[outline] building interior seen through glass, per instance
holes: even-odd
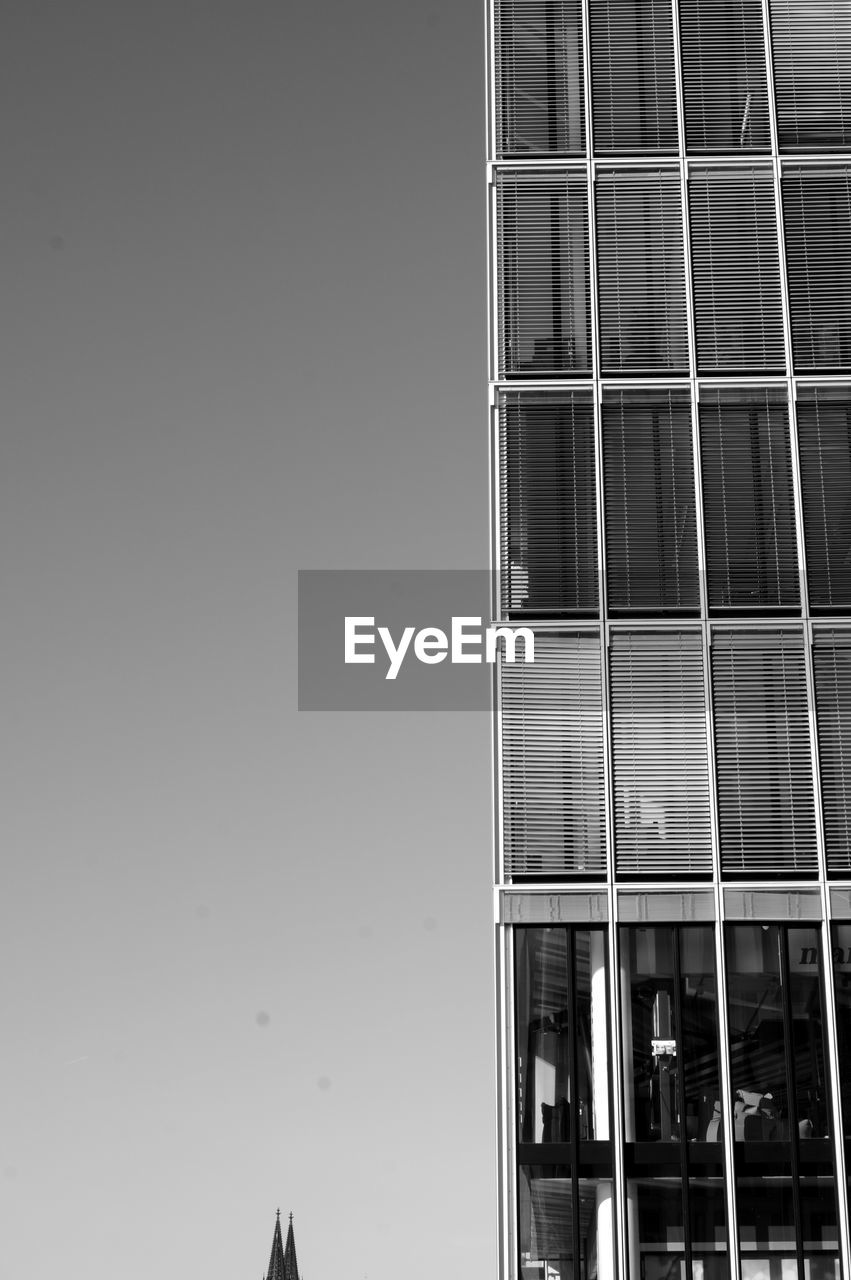
[[[524,1280],[596,1280],[622,1273],[632,1280],[663,1280],[684,1276],[721,1280],[728,1276],[730,1240],[725,1199],[719,1010],[714,926],[625,926],[619,929],[620,1034],[623,1047],[623,1157],[626,1185],[626,1267],[617,1272],[613,1185],[611,1044],[606,929],[539,926],[515,928],[516,1144],[520,1265]],[[738,1259],[742,1280],[839,1279],[838,1226],[819,932],[815,927],[752,923],[726,926],[728,1036],[727,1049],[732,1107]],[[847,1070],[851,1056],[851,929],[836,926],[834,955],[847,956],[849,982],[838,995],[841,1060]]]

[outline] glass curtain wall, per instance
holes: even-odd
[[[499,943],[511,1009],[503,1035],[504,1125],[509,1131],[500,1280],[851,1280],[847,1172],[851,1165],[851,594],[851,2],[847,0],[490,0],[490,360],[496,618],[536,629],[535,665],[503,664],[495,674]]]

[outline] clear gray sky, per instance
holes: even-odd
[[[298,567],[484,567],[487,558],[482,21],[478,0],[5,0],[0,81],[3,195],[0,211],[0,557],[2,673],[2,1062],[0,1280],[45,1271],[83,1280],[258,1277],[267,1264],[276,1207],[292,1211],[306,1280],[493,1280],[495,1250],[489,732],[487,715],[299,715],[296,710],[295,592]]]

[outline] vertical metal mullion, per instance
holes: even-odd
[[[502,765],[499,743],[499,704],[500,690],[499,665],[494,663],[490,725],[491,739],[494,905],[493,955],[496,1110],[495,1146],[497,1179],[496,1246],[497,1269],[500,1280],[511,1280],[517,1254],[514,1244],[516,1237],[515,1181],[509,1165],[515,1148],[510,1120],[512,1090],[510,1039],[514,1034],[506,987],[514,971],[509,952],[509,930],[500,923],[500,885],[503,865],[501,826]],[[497,422],[495,381],[499,373],[499,353],[497,207],[493,161],[496,150],[496,131],[495,0],[487,0],[484,7],[486,103],[486,183],[487,205],[486,230],[486,304],[487,308],[489,403],[489,430],[488,434],[490,567],[492,576],[498,569],[501,514],[498,487],[498,447],[494,447]],[[496,613],[500,605],[491,579],[491,612]]]
[[[497,1049],[496,1059],[497,1093],[497,1219],[498,1244],[497,1259],[500,1278],[511,1280],[518,1272],[519,1245],[517,1237],[516,1124],[514,1052],[515,1027],[513,994],[514,968],[513,927],[499,923],[499,900],[496,894],[497,904],[495,932],[495,970],[497,1005],[496,1011]]]
[[[609,922],[607,936],[609,1026],[611,1039],[610,1072],[610,1137],[613,1163],[612,1224],[615,1235],[615,1253],[622,1271],[627,1254],[625,1226],[627,1209],[624,1170],[622,1090],[623,1062],[619,1050],[621,1029],[618,948],[618,907],[615,886],[615,852],[608,659],[609,635],[607,604],[607,579],[605,507],[603,476],[602,403],[596,208],[596,171],[593,142],[593,107],[590,26],[590,0],[581,0],[584,71],[587,185],[588,197],[589,265],[591,287],[592,359],[596,469],[599,599],[603,732],[604,807],[604,832],[606,843],[607,893]]]
[[[581,1274],[581,1262],[578,1257],[581,1246],[579,1226],[579,1141],[578,1068],[576,1007],[575,928],[569,926],[566,931],[566,958],[568,985],[569,1067],[569,1115],[570,1119],[569,1136],[571,1155],[571,1204],[573,1223],[573,1265],[575,1274]]]
[[[684,1041],[684,1026],[682,1016],[680,942],[680,926],[672,926],[673,948],[674,1011],[675,1031],[677,1098],[679,1129],[679,1151],[681,1175],[681,1200],[683,1219],[683,1236],[685,1260],[685,1275],[691,1279],[693,1272],[689,1186],[689,1169],[686,1127]]]
[[[833,939],[829,889],[823,882],[822,889],[823,916],[821,930],[822,963],[821,968],[823,979],[821,994],[824,1001],[824,1026],[827,1038],[827,1067],[831,1107],[831,1126],[833,1135],[834,1187],[838,1219],[841,1271],[847,1278],[849,1265],[848,1234],[848,1220],[849,1208],[847,1190],[844,1131],[840,1085],[836,998],[832,958]]]
[[[784,1054],[786,1067],[790,1149],[795,1241],[799,1280],[805,1280],[800,1191],[800,1162],[795,1071],[792,1039],[793,1033],[793,1022],[791,1006],[791,994],[789,986],[788,927],[784,925],[777,925],[781,986],[781,1000],[784,1030]]]
[[[680,44],[678,0],[672,0],[672,15],[678,138],[678,161],[681,190],[681,212],[683,235],[684,272],[686,299],[686,313],[690,380],[694,387],[697,369],[690,242],[690,225],[688,213],[688,168],[685,156],[685,129],[681,50]]]
[[[719,1065],[722,1100],[722,1122],[726,1200],[728,1223],[727,1235],[729,1242],[728,1260],[732,1277],[739,1280],[741,1272],[736,1192],[735,1132],[733,1118],[733,1104],[730,1057],[727,1048],[730,1044],[726,955],[726,922],[724,896],[720,883],[716,878],[715,886],[717,920],[715,932],[719,1026]]]
[[[611,1143],[614,1184],[613,1224],[615,1229],[617,1257],[621,1275],[626,1275],[628,1254],[627,1233],[627,1189],[625,1173],[624,1145],[625,1135],[624,1125],[623,1084],[624,1071],[622,1047],[621,990],[618,901],[611,881],[608,888],[610,918],[608,936],[609,981],[608,985],[609,1021],[611,1036],[611,1084],[610,1101]]]

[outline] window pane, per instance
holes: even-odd
[[[608,600],[610,612],[664,613],[696,610],[699,606],[695,512],[695,491],[690,403],[686,393],[633,391],[604,394],[602,416]]]
[[[779,142],[784,149],[815,150],[851,145],[851,13],[846,3],[815,3],[811,0],[769,0]]]
[[[535,639],[535,663],[500,663],[504,847],[505,870],[509,876],[559,876],[578,873],[587,878],[604,878],[606,869],[605,831],[603,807],[603,743],[600,636],[596,635],[538,633]]]
[[[585,142],[581,0],[497,0],[494,13],[497,153],[501,156],[520,154],[583,154]]]
[[[504,374],[547,376],[590,370],[590,291],[586,176],[582,173],[559,174],[530,172],[499,172],[496,177],[499,260],[498,280],[500,369]]]
[[[821,987],[821,952],[819,931],[814,928],[788,929],[790,1008],[791,1012],[794,1103],[791,1121],[796,1124],[800,1139],[829,1138],[831,1130],[830,1100],[825,1061]]]
[[[618,875],[635,878],[674,874],[712,874],[708,764],[702,636],[699,632],[627,633],[613,631],[610,637],[610,667],[615,816],[616,866]]]
[[[671,170],[599,173],[596,182],[598,279],[602,367],[604,372],[631,371],[643,374],[658,371],[688,372],[683,235],[679,173]]]
[[[530,929],[516,929],[517,1048],[518,1066],[518,1135],[521,1143],[570,1142],[570,1061],[572,1025],[568,1007],[568,966],[567,933],[565,929]]]
[[[789,1089],[787,1079],[783,1007],[781,995],[780,932],[777,925],[742,925],[727,927],[728,1015],[730,1034],[731,1085],[734,1101],[734,1137],[737,1142],[788,1141]]]
[[[713,929],[708,927],[684,927],[679,930],[680,987],[683,1089],[686,1135],[689,1141],[721,1143],[721,1125],[718,1007]],[[724,1222],[723,1196],[709,1217],[716,1227]],[[692,1195],[691,1200],[696,1206],[697,1200]]]
[[[797,370],[846,371],[851,367],[851,169],[838,167],[785,169],[782,180],[783,207],[794,363]]]
[[[625,1066],[625,1134],[626,1142],[721,1141],[717,1009],[713,935],[711,927],[623,928],[621,932]],[[677,1024],[677,1006],[681,1011],[682,1025]]]
[[[500,397],[501,587],[503,612],[539,615],[597,612],[598,604],[596,483],[593,404],[590,394],[563,393],[506,393]]]
[[[823,818],[828,869],[830,873],[847,876],[851,868],[851,630],[816,630],[813,635],[813,660],[818,731],[818,745]]]
[[[593,0],[590,6],[594,143],[596,153],[649,152],[677,151],[676,103],[674,77],[673,21],[670,0]]]
[[[796,1255],[795,1220],[791,1166],[788,1160],[775,1159],[767,1172],[760,1175],[738,1176],[737,1181],[737,1207],[743,1280],[799,1280]]]
[[[576,1001],[575,1020],[577,1031],[577,1077],[575,1093],[578,1099],[578,1134],[580,1142],[609,1140],[610,1134],[609,1020],[607,1002],[608,983],[606,953],[606,936],[603,930],[575,930],[574,935],[575,994]]]
[[[833,964],[839,1068],[838,1073],[838,1085],[842,1107],[842,1120],[845,1139],[851,1139],[851,923],[834,922],[831,927],[833,950]]]
[[[746,611],[766,608],[798,610],[800,605],[788,409],[784,393],[778,391],[708,391],[699,403],[704,515],[710,608],[714,610]]]
[[[806,872],[814,875],[818,867],[808,710],[802,633],[791,630],[775,633],[713,632],[711,655],[717,786],[722,869],[725,873],[779,875]]]
[[[693,152],[742,151],[768,150],[770,143],[768,104],[761,0],[717,0],[709,4],[704,0],[679,0],[687,149]]]
[[[518,1079],[518,1140],[523,1143],[568,1143],[573,1140],[572,1121],[576,1120],[576,1137],[579,1142],[607,1140],[609,1133],[609,1063],[605,932],[601,930],[532,927],[515,929],[516,1014]]]
[[[737,370],[782,370],[785,365],[779,262],[773,176],[769,167],[751,168],[692,170],[689,179],[689,206],[698,370],[702,372],[729,372]]]
[[[590,1280],[615,1275],[614,1224],[611,1180],[605,1179],[578,1179],[575,1205],[571,1178],[554,1170],[539,1166],[521,1166],[519,1173],[518,1219],[521,1275],[524,1280]]]
[[[797,425],[801,470],[809,600],[812,609],[818,611],[851,610],[851,391],[845,388],[801,388],[797,400]]]

